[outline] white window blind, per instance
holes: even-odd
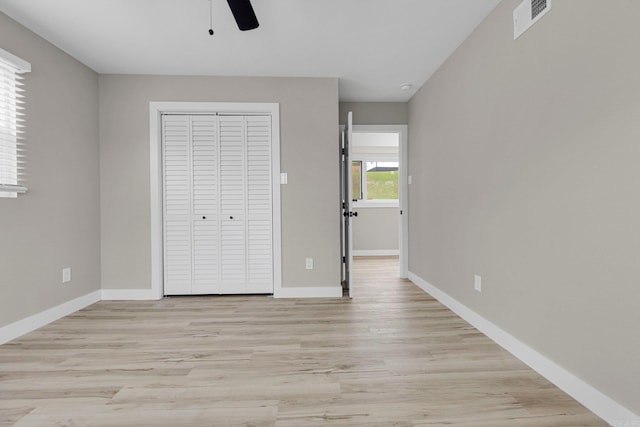
[[[23,103],[22,74],[31,71],[31,67],[29,63],[0,48],[0,197],[16,197],[20,193],[28,191],[24,184],[24,141],[22,136],[24,123],[23,110]]]

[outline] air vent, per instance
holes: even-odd
[[[547,1],[545,0],[533,0],[531,3],[531,13],[532,19],[534,19],[541,13],[547,9]]]
[[[516,39],[547,13],[551,8],[551,0],[525,0],[513,11],[514,31],[514,40]]]

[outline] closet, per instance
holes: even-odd
[[[162,114],[162,140],[164,280],[164,295],[273,293],[273,240],[271,132],[271,115],[177,114]]]

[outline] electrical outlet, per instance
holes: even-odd
[[[69,267],[65,268],[63,268],[62,273],[62,283],[67,283],[71,281],[71,268]]]
[[[305,263],[305,268],[308,270],[312,270],[314,267],[314,263],[313,258],[306,258]]]
[[[478,292],[482,292],[482,280],[481,276],[477,275],[475,275],[474,278],[474,289]]]

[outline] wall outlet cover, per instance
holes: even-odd
[[[475,275],[474,278],[474,289],[478,292],[482,292],[482,280],[481,276],[477,275]]]
[[[69,267],[62,269],[62,283],[67,283],[71,281],[71,268]]]

